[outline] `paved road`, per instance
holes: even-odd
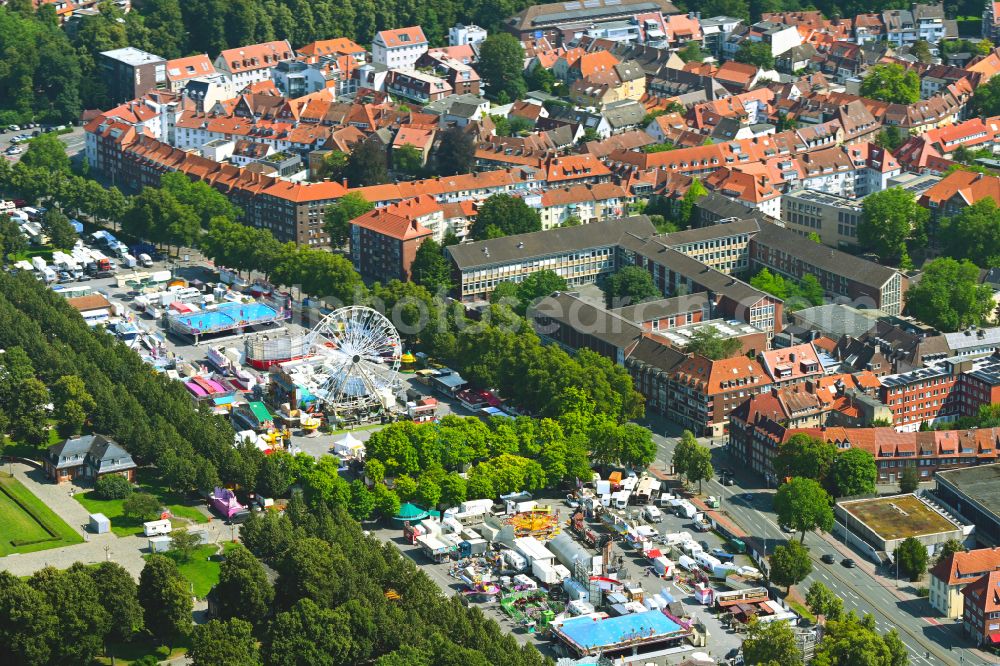
[[[837,541],[833,536],[808,533],[804,542],[809,548],[814,560],[814,570],[798,587],[804,591],[814,581],[822,582],[842,598],[845,610],[873,616],[880,631],[887,632],[895,627],[910,652],[911,664],[922,666],[929,664],[968,664],[974,666],[1000,663],[1000,659],[992,658],[978,650],[970,649],[969,641],[961,635],[960,625],[940,619],[925,600],[916,596],[916,591],[910,583],[895,581],[845,544]],[[714,480],[704,484],[704,494],[723,498],[721,507],[751,538],[751,543],[760,551],[773,552],[774,547],[797,537],[783,532],[778,526],[772,505],[774,490],[763,487],[762,480],[756,475],[744,472],[740,463],[729,457],[723,446],[716,446],[712,454],[715,465],[736,471],[736,485],[727,487]],[[653,434],[659,450],[656,467],[669,460],[677,440],[667,425],[667,436]],[[854,569],[846,569],[839,562],[844,557],[852,557],[859,565]],[[825,553],[836,554],[837,564],[825,565],[819,558]],[[751,502],[744,501],[740,496],[749,492],[753,497]],[[654,432],[664,433],[653,422]],[[712,444],[708,438],[702,438],[702,444]]]

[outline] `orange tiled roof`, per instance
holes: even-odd
[[[970,551],[954,553],[950,558],[939,562],[930,570],[930,574],[950,586],[970,582],[975,574],[981,575],[991,571],[1000,569],[1000,548],[982,548]]]

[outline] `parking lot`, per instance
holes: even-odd
[[[642,586],[646,595],[653,595],[664,591],[683,604],[688,615],[705,626],[709,635],[707,647],[698,649],[720,658],[741,645],[741,636],[723,625],[719,617],[697,601],[691,589],[676,580],[664,580],[654,575],[648,561],[641,553],[621,541],[614,541],[613,559],[622,558],[623,565],[618,577],[631,579]],[[382,528],[374,530],[375,537],[395,545],[424,571],[449,595],[460,595],[467,589],[464,583],[451,573],[456,561],[450,560],[440,563],[433,562],[421,549],[404,538],[402,528]],[[497,600],[473,601],[482,597],[466,597],[470,605],[478,607],[488,616],[496,620],[522,643],[531,642],[545,654],[554,657],[565,656],[558,642],[533,633],[515,623],[504,613]],[[662,522],[648,523],[642,517],[642,506],[630,506],[626,512],[637,524],[650,524],[659,535],[687,531],[708,550],[724,547],[724,539],[712,532],[695,532],[692,522],[663,511]],[[562,531],[568,532],[566,522],[574,512],[561,497],[540,497],[535,499],[540,506],[552,507],[558,513]],[[683,653],[663,656],[644,657],[637,663],[676,664],[684,659]],[[586,520],[587,526],[600,536],[609,533],[600,520]],[[746,555],[736,555],[736,564],[751,566],[752,563]],[[593,548],[587,548],[590,553],[598,554]]]
[[[42,128],[38,127],[26,129],[22,127],[18,130],[12,130],[7,127],[0,128],[0,151],[5,159],[13,163],[19,160],[23,152],[7,151],[15,146],[23,151],[27,149],[27,143],[22,141],[17,143],[11,141],[16,137],[26,135],[29,139],[34,137],[34,132],[42,133]],[[70,131],[56,136],[66,145],[67,154],[72,158],[83,150],[85,142],[85,136],[82,126],[66,126]]]

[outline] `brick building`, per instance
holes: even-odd
[[[930,569],[929,602],[933,608],[949,619],[961,619],[964,614],[964,597],[961,592],[965,587],[991,572],[1000,570],[1000,548],[984,548],[963,552],[958,552],[939,562]]]

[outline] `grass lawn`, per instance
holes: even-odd
[[[199,598],[204,598],[212,588],[218,583],[220,574],[220,561],[211,558],[219,552],[216,544],[207,544],[198,547],[188,562],[180,562],[177,558],[176,553],[169,551],[163,554],[175,560],[181,574],[192,584],[193,594]],[[223,544],[222,553],[229,552],[236,544],[227,542]]]
[[[21,441],[11,441],[1,448],[4,455],[19,457],[34,460],[42,460],[48,447],[63,440],[53,426],[47,432],[47,439],[37,446]]]
[[[161,502],[175,517],[191,523],[208,523],[208,517],[196,508],[196,505],[180,495],[171,492],[161,485],[159,481],[151,478],[145,470],[140,470],[139,477],[138,491],[150,493],[159,498]],[[112,532],[119,536],[143,534],[143,521],[127,518],[123,515],[122,506],[125,500],[101,500],[96,498],[93,491],[73,495],[90,513],[102,513],[110,519]]]
[[[108,642],[105,656],[98,657],[94,663],[111,665],[113,656],[115,664],[129,664],[147,655],[152,655],[161,661],[176,658],[185,654],[189,648],[189,638],[178,638],[178,645],[173,647],[168,655],[166,648],[157,645],[155,641],[146,637],[136,639],[129,643]]]
[[[797,601],[786,599],[786,601],[793,611],[800,615],[800,616],[811,624],[815,623],[815,617],[805,605]]]
[[[33,552],[83,542],[82,536],[62,520],[16,479],[0,474],[0,485],[4,486],[0,492],[0,557],[15,553]],[[38,541],[21,545],[14,544],[19,541]]]
[[[47,262],[51,261],[54,250],[55,249],[47,246],[39,248],[37,247],[29,249],[13,255],[12,261],[29,260],[36,256],[44,258]]]

